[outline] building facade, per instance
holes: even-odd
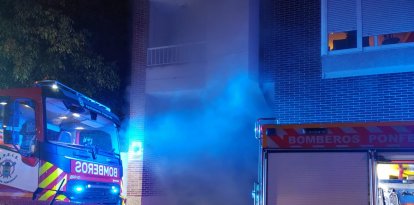
[[[384,1],[374,4],[369,1],[338,1],[334,0],[308,1],[262,0],[260,10],[260,67],[261,81],[272,85],[274,116],[282,123],[350,122],[412,120],[414,116],[414,81],[413,64],[410,57],[413,51],[413,24],[401,23],[386,23],[387,19],[398,22],[405,21],[410,23],[413,19],[414,4],[410,1]],[[388,36],[400,39],[391,44],[383,43]],[[358,38],[353,40],[345,36],[353,33]],[[367,16],[373,18],[372,14],[376,15],[378,19],[366,20]],[[379,15],[388,16],[379,21]],[[350,22],[344,23],[343,18]]]
[[[257,46],[257,37],[250,29],[250,22],[254,16],[257,21],[257,11],[252,11],[249,0],[206,1],[202,0],[153,0],[147,1],[135,0],[135,18],[141,24],[134,24],[133,70],[130,100],[131,105],[130,140],[142,144],[143,156],[141,160],[129,160],[128,184],[130,195],[127,203],[148,205],[169,204],[231,204],[246,205],[252,203],[251,189],[255,180],[257,159],[257,142],[254,138],[253,130],[255,119],[262,116],[268,116],[270,112],[257,82],[257,66],[252,66],[257,60],[257,53],[252,51],[252,45]],[[146,39],[147,45],[145,54],[141,46],[146,45],[142,39]],[[146,58],[146,65],[142,65],[142,55]],[[141,13],[144,8],[148,8],[147,13]],[[143,21],[148,17],[147,24]]]
[[[166,0],[134,0],[133,68],[130,93],[132,139],[141,144],[142,156],[131,173],[139,173],[138,182],[128,184],[131,190],[139,189],[132,203],[145,205],[160,204],[253,204],[250,192],[257,175],[256,171],[258,142],[254,139],[253,127],[256,117],[275,117],[282,123],[350,122],[383,121],[406,121],[414,119],[414,85],[413,40],[413,2],[404,0],[398,0],[398,6],[391,1],[371,2],[371,0],[351,1],[327,0],[316,1],[296,0],[233,0],[219,1],[185,0],[172,1]]]

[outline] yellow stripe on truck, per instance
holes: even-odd
[[[51,191],[50,190],[46,191],[44,194],[43,193],[39,199],[41,201],[45,201],[47,200],[55,194],[55,191]]]
[[[40,168],[40,175],[44,174],[44,173],[52,167],[53,167],[53,164],[49,163],[50,162],[45,162]]]
[[[56,198],[57,201],[66,201],[69,199],[64,195],[58,195]]]
[[[63,183],[61,187],[64,187],[67,181],[67,175],[65,174],[63,178],[53,187],[53,190],[57,190],[59,187],[61,183]]]
[[[63,172],[62,170],[58,168],[59,169],[57,169],[52,173],[47,176],[43,181],[39,183],[39,187],[44,188],[47,186],[59,177],[59,175]],[[56,187],[55,185],[54,187]]]

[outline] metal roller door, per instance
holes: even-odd
[[[266,205],[326,205],[330,204],[341,205],[365,205],[369,204],[369,179],[368,156],[367,152],[299,152],[294,153],[290,152],[273,152],[268,153],[267,164],[266,188],[267,196]]]

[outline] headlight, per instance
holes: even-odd
[[[119,189],[117,187],[113,186],[111,188],[111,193],[116,194],[118,194],[119,193]]]
[[[81,185],[75,185],[74,188],[74,192],[77,193],[82,193],[84,191],[84,187]]]

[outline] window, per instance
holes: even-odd
[[[104,152],[115,153],[119,153],[118,134],[117,128],[113,121],[112,121],[98,113],[81,106],[78,102],[63,99],[53,98],[46,98],[46,116],[47,128],[46,139],[50,142],[65,146],[81,146],[92,147]]]
[[[399,32],[401,33],[383,34],[372,36],[367,36],[363,37],[363,42],[364,42],[363,46],[366,47],[380,46],[394,44],[410,43],[414,42],[414,32]]]
[[[364,48],[377,47],[381,47],[393,44],[414,43],[414,1],[410,0],[386,0],[382,1],[372,0],[322,0],[322,55],[335,54],[339,50],[349,50],[360,51]]]
[[[381,1],[373,0],[321,0],[321,48],[322,78],[335,78],[382,74],[389,73],[414,72],[414,53],[414,1],[410,0],[385,0]]]
[[[334,32],[336,33],[333,32],[329,34],[329,51],[340,50],[346,49],[357,48],[356,34],[356,30],[352,30],[354,31]]]
[[[30,99],[20,98],[16,99],[12,99],[8,97],[0,96],[0,145],[8,149],[12,150],[17,151],[24,156],[30,156],[34,153],[35,149],[36,141],[36,133],[35,116],[34,103]]]

